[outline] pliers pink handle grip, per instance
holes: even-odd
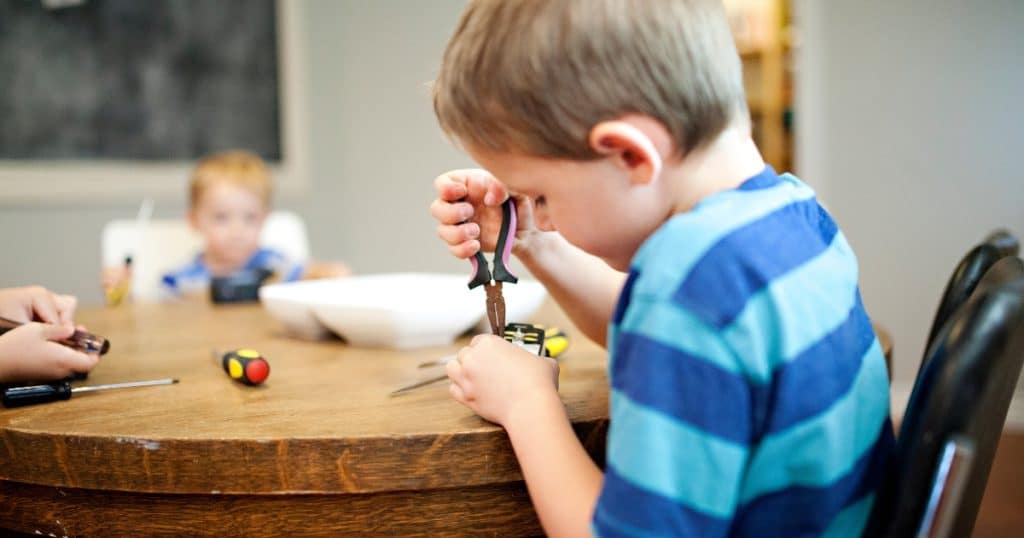
[[[493,258],[493,271],[489,268],[483,253],[479,250],[470,260],[473,267],[473,274],[468,284],[469,289],[495,282],[517,283],[518,279],[508,268],[509,260],[517,226],[517,213],[515,203],[511,197],[502,204],[503,217],[500,231]]]

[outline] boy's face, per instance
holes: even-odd
[[[630,182],[628,176],[606,159],[579,161],[543,158],[498,152],[476,148],[467,148],[469,154],[512,192],[532,198],[535,208],[535,220],[538,228],[545,231],[558,231],[571,243],[587,252],[600,258],[617,270],[627,271],[633,256],[641,244],[667,217],[667,202],[654,185],[638,185]]]
[[[218,263],[241,267],[258,250],[260,236],[267,211],[264,201],[255,193],[241,186],[226,182],[213,182],[200,197],[195,206],[190,212],[190,223],[203,236],[205,243],[205,255]]]

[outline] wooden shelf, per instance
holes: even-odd
[[[792,46],[792,33],[790,29],[788,0],[726,0],[725,4],[737,43],[737,49],[744,66],[744,81],[755,140],[765,160],[779,171],[790,170],[792,161],[792,136],[786,126],[785,117],[791,107],[790,74],[787,67]]]

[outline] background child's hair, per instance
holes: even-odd
[[[740,62],[720,0],[472,0],[468,6],[448,44],[434,89],[434,108],[442,128],[459,143],[500,151],[518,151],[541,157],[587,159],[598,157],[588,144],[589,131],[595,124],[631,113],[647,115],[660,121],[672,135],[676,150],[684,154],[716,138],[734,119],[747,117]]]
[[[269,207],[272,190],[272,184],[271,175],[268,167],[260,157],[250,152],[241,150],[233,150],[210,155],[202,159],[197,165],[192,174],[189,195],[190,207],[196,207],[204,192],[213,184],[219,182],[226,182],[241,186],[258,195],[263,201],[265,205]]]

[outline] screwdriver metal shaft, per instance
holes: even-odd
[[[87,392],[114,389],[128,388],[150,386],[167,385],[179,383],[177,378],[167,378],[163,379],[151,380],[144,381],[119,383],[78,387],[71,388],[71,393]]]
[[[414,389],[433,384],[439,382],[448,378],[447,374],[439,376],[408,385],[395,390],[390,393],[390,397],[395,395],[410,391]]]

